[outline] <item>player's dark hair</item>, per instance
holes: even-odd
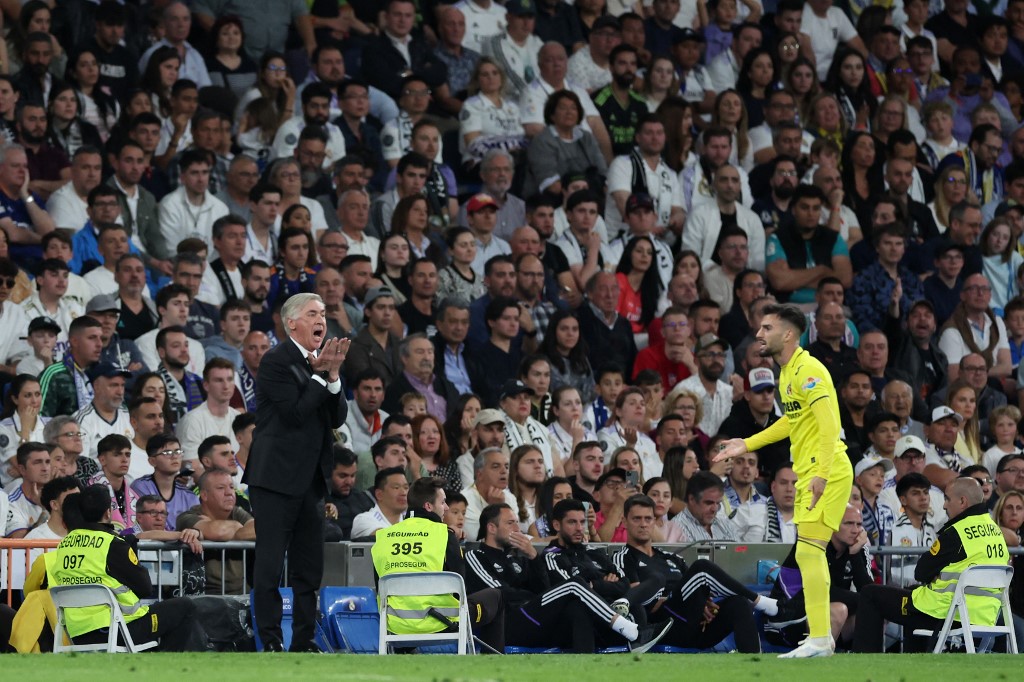
[[[790,304],[770,304],[763,309],[763,316],[773,315],[795,328],[801,336],[806,331],[807,325],[806,316],[797,306]]]

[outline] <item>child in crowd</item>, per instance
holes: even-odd
[[[624,372],[620,369],[615,367],[605,367],[597,371],[597,387],[598,397],[593,401],[592,406],[594,417],[593,431],[595,432],[605,427],[611,416],[613,407],[618,396],[625,386]]]
[[[815,140],[812,144],[810,150],[809,158],[811,165],[801,180],[802,184],[813,184],[814,175],[819,167],[836,168],[839,166],[841,151],[835,141],[829,138],[822,137]]]
[[[1021,419],[1021,411],[1014,405],[1005,405],[993,409],[989,416],[988,423],[989,429],[988,440],[995,443],[983,455],[982,463],[988,470],[993,478],[995,477],[998,463],[1003,456],[1021,451],[1017,438],[1018,424]]]
[[[444,520],[447,526],[454,531],[460,542],[465,542],[465,537],[464,526],[468,501],[461,493],[455,492],[447,493],[446,501],[448,505],[448,511],[445,516]]]
[[[414,419],[415,417],[427,414],[427,402],[425,396],[417,392],[410,392],[402,395],[400,399],[401,413],[410,419]]]
[[[923,110],[923,118],[928,135],[921,148],[926,155],[933,170],[937,168],[940,161],[946,156],[960,151],[964,146],[953,136],[953,109],[947,101],[936,101],[926,104]]]

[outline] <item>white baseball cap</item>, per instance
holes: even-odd
[[[894,449],[894,456],[897,458],[902,457],[908,450],[916,450],[923,454],[926,454],[926,446],[918,436],[908,435],[898,439]]]
[[[894,467],[893,463],[888,459],[881,457],[873,456],[863,458],[855,465],[855,477],[876,466],[882,466],[885,472],[891,471]]]

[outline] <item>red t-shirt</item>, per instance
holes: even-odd
[[[642,312],[642,305],[640,293],[632,289],[630,284],[626,275],[622,273],[617,273],[616,278],[620,287],[620,295],[618,300],[617,309],[618,314],[625,318],[631,325],[634,334],[645,332],[645,327],[640,323]]]
[[[678,382],[689,377],[691,373],[688,367],[682,363],[675,363],[669,360],[665,354],[664,341],[658,344],[650,346],[639,352],[634,362],[633,377],[643,370],[650,369],[655,370],[661,376],[664,390],[667,395]]]

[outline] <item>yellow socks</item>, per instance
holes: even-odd
[[[824,548],[808,539],[799,538],[796,545],[795,557],[801,572],[806,613],[810,637],[828,637],[831,632],[830,601],[830,578]]]

